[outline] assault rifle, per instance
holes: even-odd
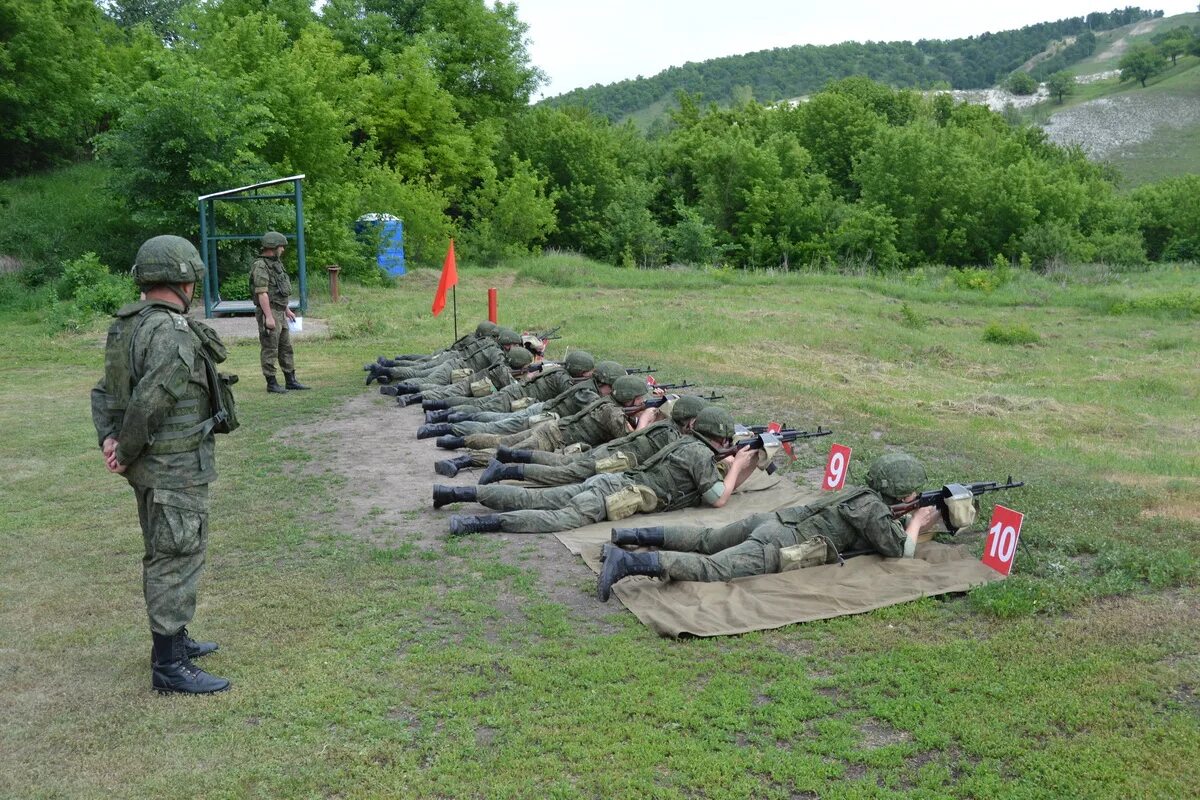
[[[664,405],[672,399],[667,396],[648,399],[644,401],[637,409],[652,408],[657,408]],[[706,401],[713,402],[724,398],[724,396],[717,395],[713,392],[706,396],[699,396]],[[682,388],[682,386],[692,386],[692,384],[685,384],[678,386],[657,387],[660,388]]]
[[[526,333],[544,341],[562,338],[559,334],[559,332],[565,323],[565,320],[554,327],[542,332],[526,332]]]
[[[833,431],[818,426],[817,430],[809,432],[792,429],[783,429],[777,432],[763,431],[755,434],[750,438],[734,442],[731,447],[716,451],[713,457],[714,462],[720,461],[744,449],[758,450],[806,439],[831,435]],[[766,470],[768,474],[773,474],[776,468],[773,463],[767,466]]]
[[[643,368],[639,367],[629,368],[625,369],[627,374],[648,374],[656,372],[658,368],[651,367],[649,365]]]
[[[893,517],[898,518],[921,507],[936,506],[940,512],[948,530],[953,533],[960,527],[952,523],[948,501],[965,501],[985,493],[1018,488],[1024,485],[1024,481],[1014,482],[1010,474],[1007,482],[1003,484],[996,482],[978,482],[967,484],[947,484],[938,489],[924,492],[911,501],[889,506]]]

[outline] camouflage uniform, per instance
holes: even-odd
[[[598,473],[597,465],[609,461],[613,463],[624,461],[622,469],[630,469],[644,462],[650,457],[683,435],[679,428],[671,420],[664,420],[652,424],[642,429],[611,440],[585,452],[570,454],[534,451],[530,455],[532,462],[522,466],[523,479],[532,484],[543,486],[554,486],[580,482]]]
[[[578,412],[600,398],[596,379],[588,379],[572,385],[552,399],[508,415],[504,419],[493,422],[468,422],[456,423],[450,428],[454,435],[466,437],[466,446],[472,449],[487,449],[497,447],[502,436],[529,430],[532,426],[528,420],[539,413],[550,412],[558,414],[560,419]]]
[[[512,413],[512,402],[519,398],[529,398],[531,405],[548,401],[575,385],[565,369],[556,368],[545,370],[523,382],[518,382],[508,386],[494,394],[484,398],[446,398],[456,411],[471,412],[478,408],[472,415],[472,421],[496,421]],[[495,413],[494,417],[486,416],[490,413]]]
[[[291,291],[291,281],[280,259],[263,255],[254,261],[250,271],[251,294],[254,299],[256,319],[260,343],[260,362],[263,376],[268,379],[274,379],[276,375],[276,360],[285,374],[295,372],[294,356],[287,316],[288,303]],[[267,293],[271,313],[276,323],[274,330],[268,330],[265,323],[265,315],[258,300],[259,295]]]
[[[469,369],[473,371],[483,371],[495,365],[503,363],[503,351],[497,343],[488,336],[471,343],[461,351],[455,351],[428,364],[387,368],[380,370],[392,382],[404,381],[435,385],[449,385],[452,381],[452,373],[459,369]]]
[[[757,514],[720,528],[707,528],[688,526],[665,526],[659,558],[662,567],[671,579],[695,581],[725,581],[741,577],[779,572],[781,568],[780,550],[822,536],[837,552],[871,550],[891,558],[912,556],[902,522],[893,518],[888,505],[879,494],[866,487],[850,487],[841,491],[829,493],[809,505],[787,508],[771,513]]]
[[[173,635],[190,623],[195,609],[197,584],[204,563],[208,534],[209,484],[217,477],[214,435],[206,423],[212,404],[202,342],[177,307],[156,299],[122,307],[108,333],[104,375],[91,394],[92,415],[101,447],[106,439],[118,439],[117,460],[127,467],[124,476],[135,491],[144,542],[143,573],[144,592],[151,629],[157,634]],[[223,360],[224,353],[216,334],[207,329],[210,351]]]
[[[714,452],[706,443],[692,436],[686,436],[659,452],[640,467],[623,472],[597,475],[581,483],[545,489],[531,489],[499,484],[477,486],[476,500],[487,507],[507,512],[498,515],[500,530],[515,533],[549,532],[576,528],[609,518],[605,498],[629,487],[639,486],[648,488],[657,499],[656,511],[669,511],[696,505],[722,480],[713,460]]]

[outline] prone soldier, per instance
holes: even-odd
[[[866,487],[850,487],[826,494],[809,504],[751,516],[722,527],[670,526],[612,529],[612,546],[607,546],[598,589],[599,600],[608,601],[613,584],[632,574],[689,581],[723,581],[840,561],[842,552],[870,551],[894,558],[912,558],[919,534],[939,523],[939,509],[929,506],[916,509],[905,521],[895,519],[890,506],[913,498],[927,479],[923,465],[910,455],[895,452],[878,458],[869,468]],[[631,545],[657,547],[658,551],[630,552],[620,548]]]
[[[451,535],[485,532],[537,533],[571,529],[606,519],[619,520],[640,512],[669,511],[700,504],[721,507],[754,470],[759,454],[746,448],[727,458],[728,469],[722,479],[713,455],[729,445],[734,433],[734,421],[729,411],[710,405],[699,413],[689,434],[678,439],[632,470],[595,475],[581,483],[542,489],[529,489],[502,484],[456,487],[452,500],[443,495],[434,507],[448,502],[475,501],[504,513],[484,515],[454,515],[450,521]]]

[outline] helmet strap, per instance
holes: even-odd
[[[167,284],[168,288],[179,298],[185,312],[190,308],[193,299],[183,292],[179,284]]]

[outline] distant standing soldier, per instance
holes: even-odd
[[[305,390],[311,388],[298,382],[295,375],[294,355],[287,323],[296,319],[288,305],[291,289],[291,282],[281,260],[287,244],[286,237],[275,231],[267,231],[261,238],[260,257],[253,262],[250,272],[251,293],[254,299],[261,348],[260,363],[269,393],[284,393],[288,390]],[[277,359],[285,377],[285,386],[279,386],[276,377],[276,363]]]
[[[91,394],[92,415],[108,471],[123,475],[134,489],[144,541],[143,586],[152,637],[152,687],[160,691],[200,694],[226,690],[231,684],[196,667],[191,659],[213,652],[217,644],[192,640],[186,631],[195,611],[198,579],[204,564],[208,535],[209,485],[216,477],[214,432],[232,430],[232,395],[221,391],[221,381],[233,382],[216,372],[215,364],[225,359],[225,349],[214,330],[185,316],[197,284],[204,279],[205,267],[192,243],[178,236],[156,236],[140,247],[133,270],[144,299],[119,309],[107,335],[104,375]]]

